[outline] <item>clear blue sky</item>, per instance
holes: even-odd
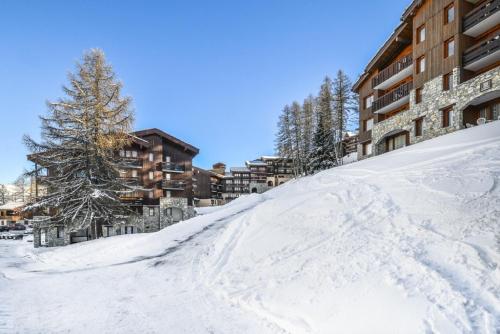
[[[273,153],[276,122],[282,106],[295,100],[301,101],[310,93],[316,94],[325,75],[333,76],[339,68],[344,69],[354,82],[367,63],[397,25],[400,17],[409,0],[349,1],[321,0],[259,0],[153,1],[101,0],[43,1],[1,0],[0,5],[0,29],[2,36],[0,47],[0,183],[13,181],[26,167],[26,150],[21,142],[23,134],[39,135],[39,115],[46,111],[45,102],[62,96],[61,86],[84,50],[95,47],[102,48],[119,77],[124,83],[125,93],[133,97],[136,118],[135,129],[157,127],[200,148],[200,153],[194,163],[206,169],[219,160],[233,166],[242,165],[246,160]]]

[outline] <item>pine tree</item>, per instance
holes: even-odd
[[[342,70],[339,70],[333,84],[333,135],[335,147],[334,151],[337,165],[342,165],[343,149],[342,143],[344,134],[347,130],[347,126],[351,122],[356,109],[356,99],[351,90],[352,86],[350,80]]]
[[[283,109],[281,114],[279,118],[278,127],[278,132],[276,138],[276,150],[279,156],[286,158],[291,158],[293,155],[293,146],[291,124],[291,112],[290,108],[287,104]]]
[[[7,202],[8,192],[4,184],[0,185],[0,205],[2,205],[6,203]]]
[[[302,108],[303,131],[302,138],[302,147],[303,155],[305,159],[302,163],[302,168],[304,172],[308,173],[308,164],[307,159],[311,154],[313,146],[313,140],[315,119],[314,115],[315,111],[314,98],[311,94],[309,97],[304,100]]]
[[[293,163],[296,176],[303,174],[303,162],[305,158],[303,154],[303,123],[301,105],[297,102],[293,102],[290,110],[291,122],[292,147],[292,151]]]
[[[334,151],[335,151],[333,133],[333,121],[332,117],[333,113],[332,102],[332,82],[330,78],[326,77],[321,87],[320,93],[318,98],[316,127],[313,142],[313,150],[310,156],[309,163],[309,168],[310,172],[315,172],[334,167],[336,163]]]
[[[122,85],[116,78],[111,66],[105,62],[104,53],[100,50],[92,50],[84,54],[82,62],[77,64],[76,72],[68,75],[69,85],[62,88],[66,97],[47,104],[48,108],[48,116],[41,117],[42,127],[42,139],[39,143],[27,136],[23,140],[37,161],[37,167],[27,174],[33,176],[40,173],[42,167],[51,171],[45,182],[49,190],[47,194],[38,198],[27,208],[34,211],[38,209],[51,209],[51,222],[64,224],[67,233],[90,227],[92,238],[99,238],[102,234],[102,224],[114,224],[117,217],[128,214],[128,210],[120,203],[119,196],[125,189],[130,189],[129,185],[119,178],[119,166],[120,160],[117,151],[129,143],[129,134],[133,120],[130,98],[121,96]]]

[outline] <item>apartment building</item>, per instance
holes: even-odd
[[[468,127],[480,125],[498,119],[500,114],[500,0],[414,0],[403,14],[401,23],[372,59],[353,88],[360,98],[360,122],[358,152],[359,159],[380,154]]]
[[[223,188],[222,181],[224,176],[212,170],[207,170],[197,167],[193,167],[193,183],[194,205],[198,207],[216,206],[224,204],[223,195]]]
[[[102,233],[104,237],[122,234],[127,234],[157,231],[167,226],[189,218],[194,215],[193,169],[192,160],[199,152],[197,148],[158,129],[149,129],[132,133],[130,145],[116,153],[120,156],[120,177],[136,187],[136,191],[122,195],[121,201],[134,210],[137,214],[121,221],[112,226],[104,226]],[[89,240],[93,232],[89,229],[68,233],[64,233],[64,226],[55,226],[41,217],[34,217],[34,247],[45,246],[59,246]],[[35,190],[36,196],[44,192],[44,178],[50,177],[52,171],[48,170],[44,173],[35,177]],[[27,158],[37,164],[36,155]]]
[[[219,175],[223,175],[221,182],[223,191],[222,195],[225,203],[237,198],[243,194],[258,193],[262,193],[274,187],[282,184],[294,177],[293,172],[293,159],[270,156],[262,156],[261,158],[245,162],[245,167],[231,167],[229,172],[225,172],[225,165],[222,164],[215,165],[213,171],[217,171]],[[223,165],[223,169],[219,168]]]

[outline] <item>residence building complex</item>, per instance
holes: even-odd
[[[169,225],[194,216],[194,200],[192,159],[200,152],[197,148],[174,137],[158,129],[150,129],[132,133],[130,145],[117,153],[120,157],[120,176],[136,187],[136,191],[123,194],[121,198],[122,202],[134,210],[137,214],[113,226],[104,226],[102,233],[104,237],[113,235],[157,231]],[[55,246],[89,240],[92,231],[88,229],[64,234],[64,226],[55,226],[41,217],[35,217],[34,232],[35,247],[42,246]],[[46,174],[35,177],[36,197],[44,191],[44,178],[50,177],[51,170],[47,170]],[[36,156],[27,157],[36,164]]]
[[[403,14],[400,24],[370,62],[353,88],[360,98],[360,118],[358,156],[362,158],[380,154],[467,127],[476,126],[500,118],[500,0],[414,0]]]

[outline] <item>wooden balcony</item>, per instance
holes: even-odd
[[[185,189],[186,184],[184,181],[170,180],[162,180],[161,182],[161,186],[162,188],[167,190],[182,191]]]
[[[477,37],[482,34],[495,27],[500,21],[500,0],[491,0],[485,2],[474,9],[464,17],[463,22],[463,28],[464,34],[473,37]]]
[[[468,70],[475,71],[493,64],[500,60],[500,31],[497,31],[493,36],[473,47],[465,51],[463,57],[463,64],[464,68]]]
[[[135,187],[140,186],[140,178],[138,177],[121,177],[120,179],[129,186]]]
[[[163,162],[162,161],[161,166],[162,171],[176,173],[184,173],[185,171],[185,167],[179,164],[177,164],[170,162]]]
[[[390,87],[409,76],[413,74],[413,58],[411,53],[388,66],[378,73],[379,74],[372,79],[372,85],[373,89],[377,89],[381,90],[386,89]]]
[[[395,109],[404,105],[409,102],[409,96],[410,92],[413,88],[413,82],[408,82],[401,85],[373,102],[372,109],[373,113],[383,114],[391,111]]]
[[[119,163],[120,167],[125,168],[139,169],[143,167],[143,160],[140,158],[125,157],[121,157]]]

